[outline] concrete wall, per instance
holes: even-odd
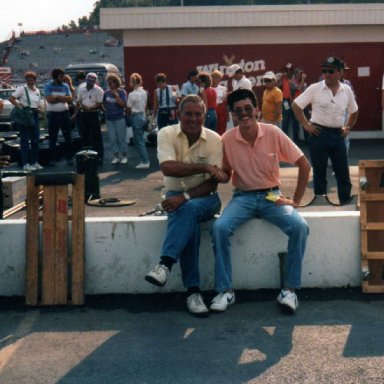
[[[134,293],[148,293],[160,291],[183,291],[180,277],[179,266],[175,267],[166,286],[161,289],[153,286],[144,281],[144,274],[158,262],[164,234],[166,229],[166,218],[162,217],[128,218],[91,218],[86,220],[86,294]],[[309,224],[311,232],[303,266],[303,287],[317,287],[324,288],[360,285],[360,251],[359,212],[339,212],[313,212],[303,213]],[[279,267],[277,253],[286,251],[287,237],[276,228],[262,220],[255,219],[242,226],[235,234],[232,239],[233,277],[235,289],[279,288]],[[25,220],[8,220],[0,222],[0,296],[24,295],[25,245]],[[207,223],[202,226],[202,236],[200,258],[202,289],[212,289],[214,281],[213,269],[214,261],[209,234],[211,223]]]

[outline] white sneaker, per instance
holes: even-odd
[[[35,168],[29,164],[25,164],[23,167],[23,170],[26,171],[31,171],[35,170]]]
[[[278,303],[281,305],[290,312],[293,313],[297,310],[298,306],[299,306],[297,297],[295,293],[289,290],[283,289],[280,293],[277,298]]]
[[[44,168],[40,165],[40,164],[36,162],[37,163],[32,164],[31,167],[32,167],[36,170],[40,170]]]
[[[127,164],[128,162],[128,161],[127,157],[123,156],[121,159],[121,164]]]
[[[145,276],[145,280],[153,284],[161,287],[165,285],[170,272],[169,271],[168,267],[164,265],[160,264],[156,266]]]
[[[120,159],[116,157],[114,157],[111,162],[111,164],[116,164],[120,163]]]
[[[233,291],[232,292],[226,291],[228,292],[220,293],[216,296],[214,298],[212,301],[210,308],[212,311],[219,312],[223,312],[227,309],[229,305],[233,305],[235,302],[235,295]]]
[[[196,316],[198,316],[203,317],[208,315],[209,311],[204,302],[201,294],[199,293],[195,293],[188,296],[187,301],[187,306],[190,313]]]
[[[139,169],[148,169],[150,167],[150,163],[148,162],[149,163],[144,163],[142,162],[140,163],[134,168]]]

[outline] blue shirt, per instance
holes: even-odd
[[[196,94],[196,96],[199,92],[199,87],[195,84],[194,84],[189,81],[188,81],[182,85],[181,94],[184,96],[186,96],[190,94]]]
[[[64,83],[58,84],[54,84],[53,80],[45,84],[44,89],[44,93],[45,97],[50,96],[71,96],[71,93],[68,85]],[[62,112],[66,110],[68,110],[68,103],[65,103],[61,102],[52,104],[48,102],[47,103],[47,111],[52,112]]]
[[[122,107],[118,104],[114,95],[113,95],[111,90],[106,90],[103,97],[103,101],[105,108],[105,116],[107,120],[117,120],[123,118],[124,118],[125,114],[124,111],[124,107]],[[127,99],[127,95],[125,91],[125,90],[120,89],[118,90],[119,96],[126,104]]]

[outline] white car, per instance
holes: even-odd
[[[4,104],[3,109],[0,113],[0,121],[10,121],[10,116],[11,112],[14,107],[13,104],[9,102],[9,98],[15,90],[15,89],[10,88],[8,89],[0,89],[0,98]]]

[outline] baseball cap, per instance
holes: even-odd
[[[97,80],[97,74],[92,72],[91,72],[87,74],[86,79],[92,78]]]
[[[276,75],[273,73],[275,72],[270,71],[266,72],[263,76],[263,80],[264,79],[276,80]]]
[[[234,74],[240,70],[242,70],[240,66],[241,65],[235,64],[233,64],[228,67],[228,71],[229,77],[233,77]]]
[[[292,63],[287,63],[285,66],[285,68],[290,69],[292,68]]]
[[[345,70],[350,70],[350,67],[347,66],[346,62],[343,61],[343,67],[341,67]]]
[[[324,60],[322,67],[329,67],[333,68],[340,69],[344,68],[344,63],[340,58],[332,56],[331,56]]]

